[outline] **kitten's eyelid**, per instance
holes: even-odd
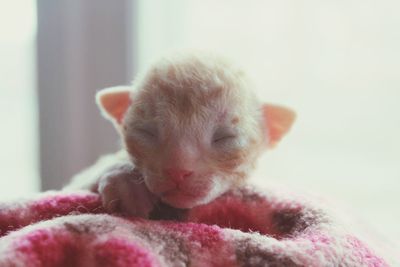
[[[237,137],[237,132],[235,129],[229,128],[223,128],[216,130],[212,138],[213,143],[214,142],[218,142],[226,140],[233,139]]]
[[[222,141],[236,138],[236,136],[232,135],[225,135],[227,136],[215,137],[213,138],[213,142],[220,142]]]
[[[152,137],[156,137],[157,135],[157,129],[155,127],[149,126],[138,126],[134,128],[134,130],[142,134],[144,134]]]

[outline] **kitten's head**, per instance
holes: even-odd
[[[114,122],[124,141],[125,147],[134,163],[144,176],[144,180],[150,191],[157,195],[165,202],[177,208],[188,208],[209,202],[229,189],[242,183],[253,168],[257,158],[266,147],[275,145],[291,126],[295,116],[291,110],[282,107],[260,103],[250,89],[251,85],[241,70],[219,58],[207,55],[187,55],[163,59],[152,66],[145,75],[136,80],[132,88],[119,87],[100,91],[97,96],[98,104],[105,115]]]

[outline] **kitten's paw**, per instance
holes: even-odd
[[[106,210],[112,213],[115,212],[119,212],[127,215],[147,218],[152,210],[156,201],[156,197],[148,191],[141,175],[130,166],[120,166],[106,172],[99,180],[98,191],[101,195],[102,203]]]

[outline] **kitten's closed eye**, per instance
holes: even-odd
[[[142,127],[138,127],[134,128],[135,132],[142,136],[148,137],[151,138],[156,138],[158,134],[156,129],[152,127],[148,127],[144,126]]]
[[[212,142],[216,144],[224,143],[230,141],[234,141],[232,140],[236,139],[237,135],[236,131],[232,129],[218,129],[214,134],[212,138]]]
[[[236,138],[236,136],[230,135],[224,135],[226,136],[215,137],[213,138],[213,142],[215,143],[219,143],[225,141],[232,140]]]

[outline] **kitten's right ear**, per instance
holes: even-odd
[[[264,104],[262,107],[263,111],[263,115],[265,124],[267,128],[267,134],[266,134],[268,142],[268,147],[273,148],[282,138],[290,129],[296,118],[296,113],[292,110],[286,107],[276,105],[268,104]]]
[[[125,114],[131,103],[130,95],[131,93],[131,87],[127,86],[119,86],[117,87],[113,87],[100,90],[96,95],[96,102],[105,118],[109,119],[118,125],[121,124]]]

